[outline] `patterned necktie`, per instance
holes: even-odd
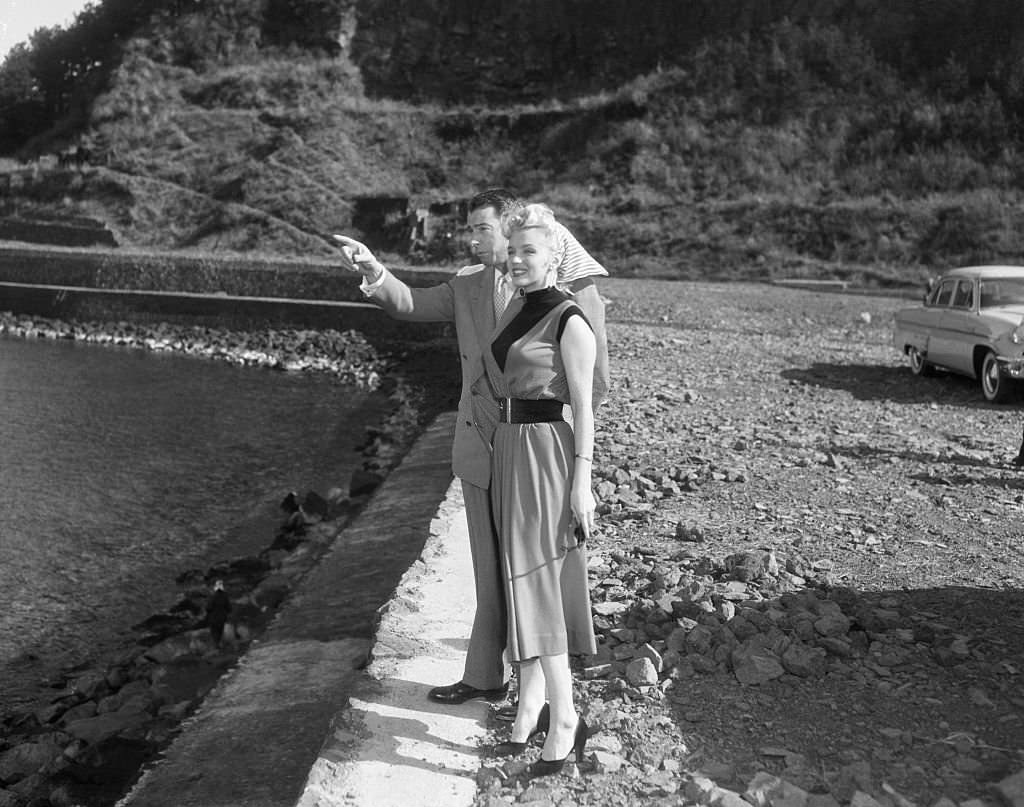
[[[503,314],[511,297],[512,291],[509,283],[505,275],[501,275],[495,285],[494,294],[494,301],[495,321],[497,322]]]

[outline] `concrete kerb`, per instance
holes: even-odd
[[[460,484],[452,482],[449,459],[454,412],[433,423],[319,565],[308,574],[265,634],[211,692],[155,766],[148,769],[118,807],[334,807],[344,805],[444,805],[468,807],[475,799],[480,740],[485,736],[487,705],[479,701],[448,708],[427,700],[428,688],[460,680],[475,606],[471,559]],[[355,602],[340,580],[359,578],[361,591],[376,576],[389,586],[374,602],[384,602],[373,641],[352,635],[350,625],[366,618],[367,598]],[[392,577],[380,570],[402,564]]]
[[[472,702],[449,708],[427,700],[429,687],[460,680],[475,606],[470,551],[460,484],[453,483],[434,520],[421,558],[406,574],[383,614],[367,679],[356,689],[348,707],[339,714],[332,733],[313,767],[297,807],[328,807],[372,805],[376,807],[432,807],[439,804],[454,807],[473,804],[477,789],[475,779],[480,761],[479,747],[485,735],[486,703]]]

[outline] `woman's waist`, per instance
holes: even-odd
[[[537,423],[561,421],[565,420],[565,402],[553,397],[523,398],[513,396],[497,397],[498,415],[498,423]]]

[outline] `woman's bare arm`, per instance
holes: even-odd
[[[566,322],[560,342],[561,353],[567,379],[573,417],[575,462],[570,494],[570,502],[573,514],[583,531],[584,539],[588,539],[595,522],[596,503],[592,489],[592,471],[594,447],[594,421],[592,397],[594,367],[596,355],[596,342],[593,332],[582,317],[572,316]]]

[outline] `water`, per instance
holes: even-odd
[[[175,578],[180,572],[259,551],[271,542],[282,515],[277,507],[288,490],[326,492],[335,485],[347,491],[348,476],[362,461],[354,447],[388,404],[382,395],[356,390],[326,375],[286,374],[189,357],[68,342],[26,341],[0,338],[0,713],[38,698],[40,682],[66,665],[103,657],[131,636],[130,626],[180,600]]]

